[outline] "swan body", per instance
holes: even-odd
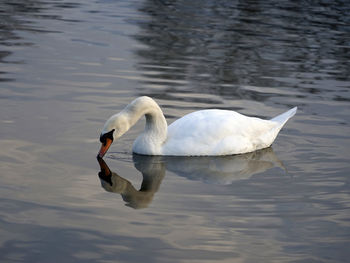
[[[270,120],[265,120],[253,117],[248,117],[234,111],[213,109],[197,111],[189,114],[177,120],[168,126],[164,116],[160,108],[156,102],[149,97],[144,96],[136,99],[129,104],[125,109],[109,118],[105,124],[101,134],[101,138],[108,133],[113,133],[112,141],[120,137],[144,115],[146,118],[146,124],[145,129],[134,142],[133,147],[133,152],[138,154],[147,155],[188,156],[212,156],[229,155],[246,153],[269,147],[273,142],[284,125],[296,112],[296,107]],[[100,157],[102,157],[108,149],[109,144],[106,149],[101,146]]]

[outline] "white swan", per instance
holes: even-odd
[[[283,125],[296,113],[297,107],[296,107],[270,120],[264,120],[253,117],[248,117],[233,111],[213,109],[197,111],[189,114],[175,121],[168,127],[164,116],[161,109],[155,101],[149,97],[144,96],[136,99],[126,106],[121,112],[110,117],[106,122],[101,133],[100,140],[102,144],[98,156],[102,158],[105,154],[114,140],[118,139],[144,115],[146,118],[145,130],[138,136],[133,145],[133,152],[138,154],[149,155],[190,156],[213,156],[239,154],[250,152],[268,147],[273,143]]]

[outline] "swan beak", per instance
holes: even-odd
[[[105,143],[101,145],[100,151],[99,152],[98,157],[103,158],[106,153],[111,145],[113,141],[114,140],[112,140],[108,138],[107,138]]]

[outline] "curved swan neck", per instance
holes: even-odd
[[[146,118],[146,128],[152,128],[152,125],[156,125],[160,128],[161,125],[163,129],[167,129],[167,124],[163,114],[159,106],[154,100],[146,96],[137,98],[128,105],[126,107],[122,112],[128,115],[130,126],[133,126],[144,114]]]
[[[139,141],[139,145],[146,146],[148,147],[141,147],[151,149],[153,154],[159,154],[160,149],[167,137],[167,130],[168,126],[162,111],[156,102],[152,99],[148,97],[144,96],[136,99],[129,104],[129,105],[120,113],[126,117],[128,127],[133,126],[144,114],[146,118],[146,124],[144,132],[136,139]],[[146,154],[146,153],[134,147],[134,150],[138,153]]]

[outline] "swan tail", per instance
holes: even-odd
[[[296,114],[297,108],[298,107],[295,107],[271,119],[271,121],[273,121],[279,123],[280,128],[281,127],[292,117]]]
[[[275,123],[274,127],[268,132],[259,137],[260,141],[264,142],[262,145],[265,147],[269,147],[273,143],[277,136],[279,132],[287,121],[292,117],[294,116],[297,110],[297,107],[295,107],[269,120]]]

